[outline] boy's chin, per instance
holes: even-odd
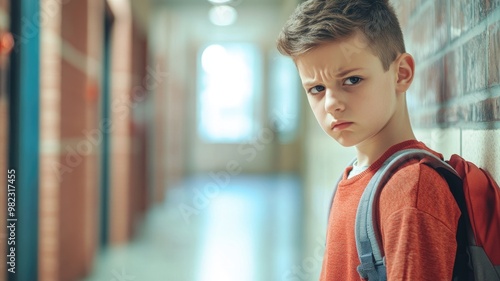
[[[324,132],[331,138],[344,147],[353,147],[359,144],[359,140],[354,139],[354,135],[352,133],[348,132],[344,132],[340,134],[335,134],[331,131],[327,131],[327,129],[323,128]]]
[[[329,136],[332,138],[338,143],[342,146],[345,147],[353,147],[360,143],[355,141],[340,137],[341,138],[336,138],[332,136]]]
[[[348,148],[349,147],[353,147],[357,145],[357,143],[349,143],[341,142],[337,141],[338,143],[344,147]]]

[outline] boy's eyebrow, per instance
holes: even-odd
[[[358,67],[350,69],[342,70],[335,75],[337,77],[343,77],[352,72],[360,70],[362,70],[365,68]],[[316,84],[317,83],[315,79],[310,79],[308,80],[303,80],[303,86],[307,86]]]
[[[335,76],[340,77],[341,77],[345,76],[350,73],[356,71],[364,69],[362,68],[353,68],[351,69],[347,69],[340,72]]]

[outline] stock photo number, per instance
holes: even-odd
[[[7,177],[7,227],[8,231],[7,250],[7,259],[8,271],[11,273],[15,273],[16,263],[16,224],[17,220],[16,215],[16,189],[15,185],[16,179],[16,173],[15,169],[9,169],[7,172],[8,176]]]

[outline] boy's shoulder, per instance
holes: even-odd
[[[447,187],[446,180],[434,169],[426,164],[424,159],[421,160],[413,159],[407,161],[395,171],[383,189],[381,195],[385,193],[394,196],[401,196],[407,198],[414,198],[427,191],[431,192],[436,190],[434,187],[440,186]],[[406,141],[390,148],[379,161],[384,162],[399,151],[410,149],[420,149],[431,153],[440,159],[444,159],[442,155],[426,146],[423,142],[418,141]]]
[[[381,157],[370,166],[372,173],[374,173],[381,169],[385,162],[396,154],[404,150],[416,149],[423,150],[432,154],[439,159],[443,160],[443,156],[442,154],[431,149],[427,145],[420,141],[416,140],[407,140],[394,145],[387,149]],[[413,160],[409,160],[411,161],[405,163],[401,168],[408,166],[408,165],[420,163],[423,164],[423,161]],[[400,174],[400,169],[396,172],[401,176],[408,174],[414,175],[415,171],[414,169]]]
[[[391,156],[396,153],[403,150],[410,149],[419,149],[424,150],[431,153],[440,159],[443,159],[443,155],[440,153],[431,149],[424,143],[420,141],[416,140],[408,140],[397,144],[389,148],[379,160],[384,161]]]
[[[428,214],[444,222],[448,221],[450,223],[449,227],[452,227],[449,217],[454,217],[460,214],[458,207],[445,179],[433,168],[427,165],[424,160],[411,160],[393,174],[380,193],[380,211],[381,219],[386,218],[404,209],[414,209],[415,213]],[[430,152],[437,153],[428,148]]]
[[[398,193],[417,192],[422,192],[421,188],[430,189],[434,189],[427,186],[447,186],[446,180],[433,168],[425,164],[424,160],[411,160],[403,166],[398,169],[391,177],[385,186],[382,192],[386,190],[391,191],[393,190]]]

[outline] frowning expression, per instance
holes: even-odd
[[[379,58],[373,54],[370,48],[358,42],[363,42],[361,34],[355,33],[354,35],[344,40],[326,43],[298,56],[294,59],[298,69],[309,103],[316,118],[324,131],[344,146],[352,146],[357,145],[378,135],[384,133],[384,128],[394,115],[397,109],[396,90],[397,74],[392,63],[388,71],[385,71]]]

